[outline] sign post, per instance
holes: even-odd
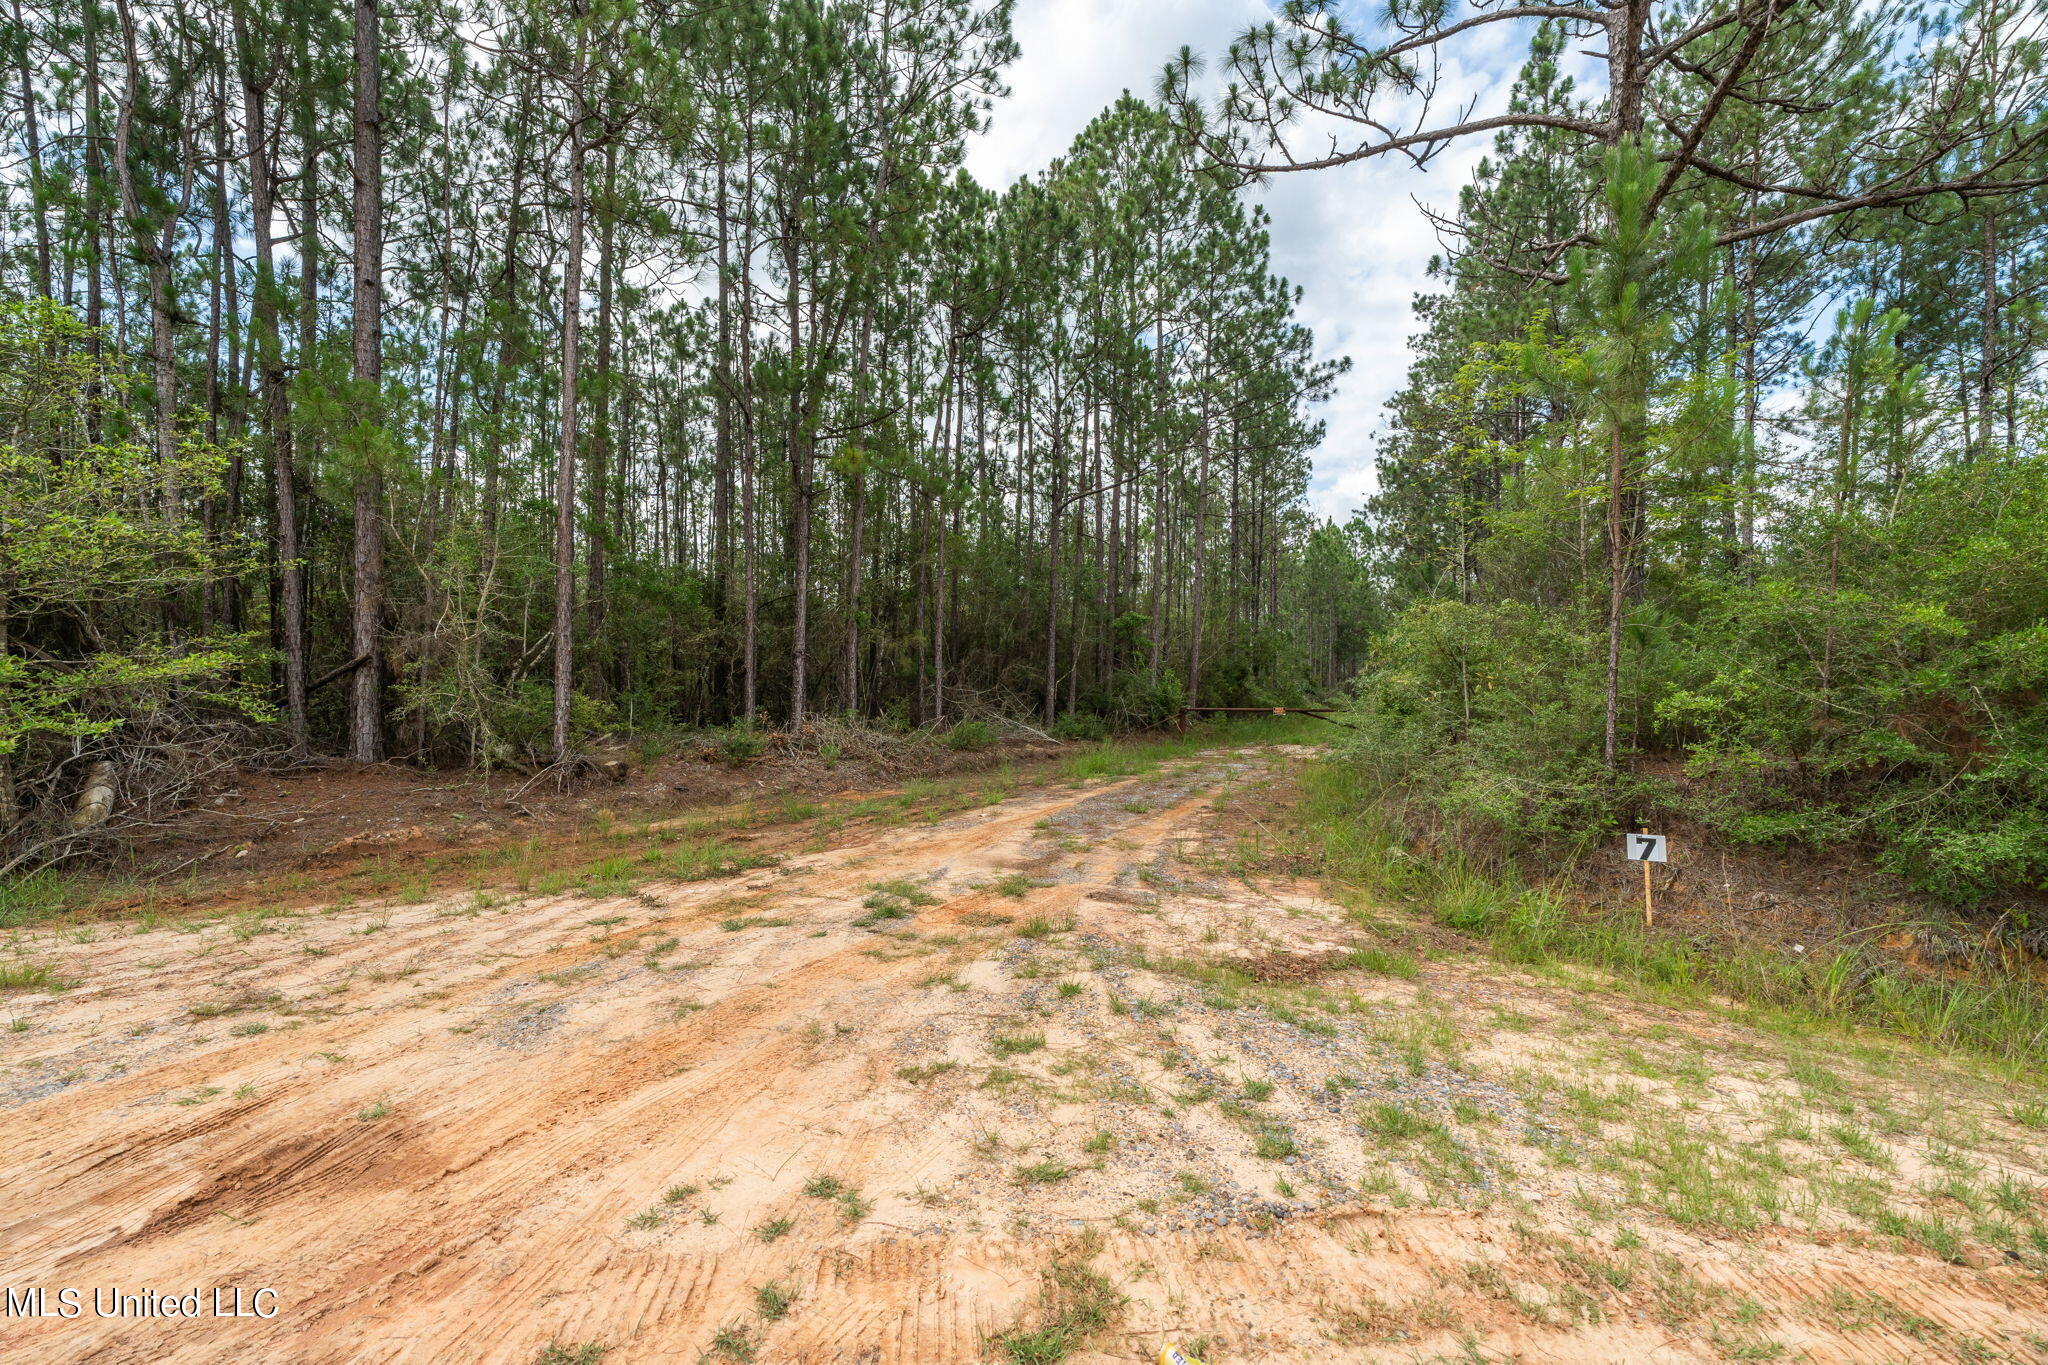
[[[1646,828],[1637,832],[1624,835],[1625,858],[1641,862],[1643,870],[1643,891],[1646,928],[1654,923],[1651,864],[1668,862],[1668,836],[1651,834]]]

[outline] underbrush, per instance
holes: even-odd
[[[935,757],[979,746],[985,730],[969,728],[957,748],[922,732],[906,741],[848,721],[821,722],[792,737],[731,730],[789,754],[863,761],[875,772],[902,774],[898,791],[827,802],[786,793],[702,811],[684,824],[656,827],[674,816],[673,807],[634,812],[600,809],[584,828],[562,823],[545,834],[477,841],[415,857],[380,855],[354,867],[280,871],[257,882],[233,880],[233,900],[300,905],[343,899],[422,901],[437,891],[467,890],[621,896],[655,880],[697,880],[727,876],[775,860],[761,851],[736,847],[734,837],[763,828],[808,828],[815,840],[829,839],[854,820],[883,825],[932,820],[1010,798],[1029,786],[1139,775],[1212,748],[1321,739],[1311,719],[1259,717],[1198,725],[1185,734],[1129,736],[1076,747],[1057,760],[913,777]],[[148,918],[162,911],[198,908],[217,898],[225,879],[188,871],[177,877],[152,877],[130,865],[117,876],[107,869],[41,869],[0,878],[0,930],[111,916]]]
[[[1073,783],[1098,778],[1119,778],[1150,773],[1163,763],[1214,748],[1243,744],[1314,743],[1328,738],[1322,723],[1304,716],[1263,716],[1205,723],[1191,728],[1186,734],[1142,735],[1101,741],[1061,760],[1060,775]]]
[[[1688,934],[1674,926],[1648,927],[1632,913],[1603,911],[1576,904],[1562,879],[1537,879],[1511,858],[1481,863],[1454,848],[1419,851],[1386,787],[1373,774],[1342,759],[1310,764],[1301,776],[1299,816],[1328,878],[1415,906],[1448,929],[1486,940],[1500,959],[1520,963],[1570,963],[1598,968],[1625,982],[1685,1001],[1724,997],[1749,1010],[1760,1022],[1796,1029],[1822,1022],[1869,1027],[1927,1046],[1979,1054],[2021,1070],[2039,1070],[2048,1042],[2048,992],[2021,972],[1990,968],[1940,975],[1918,970],[1865,943],[1847,940],[1790,954]]]

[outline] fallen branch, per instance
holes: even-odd
[[[374,651],[363,653],[331,670],[306,686],[306,691],[309,695],[326,685],[366,664],[372,659]]]

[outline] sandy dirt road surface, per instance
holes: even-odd
[[[1315,884],[1243,870],[1295,751],[1252,749],[1204,755],[1137,778],[1029,788],[941,819],[847,828],[736,876],[641,883],[620,895],[474,896],[192,924],[17,935],[9,950],[72,978],[72,989],[0,1001],[0,1282],[85,1292],[82,1316],[0,1319],[0,1360],[31,1362],[917,1362],[1150,1360],[1165,1341],[1199,1342],[1210,1362],[2048,1359],[2048,1292],[2040,1275],[2040,1134],[2005,1122],[2012,1098],[1992,1083],[1888,1060],[1831,1063],[1840,1091],[1797,1071],[1814,1048],[1483,959],[1402,947],[1397,925],[1330,901]],[[1857,1180],[1880,1201],[1946,1177],[1959,1150],[1980,1211],[1953,1215],[1963,1241],[1931,1249],[1828,1182]],[[90,1291],[274,1290],[274,1318],[97,1317]],[[1828,1127],[1859,1123],[1865,1084],[1899,1120],[1856,1156]]]

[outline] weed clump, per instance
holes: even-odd
[[[938,898],[915,883],[903,878],[869,884],[869,893],[861,903],[868,912],[852,921],[855,927],[868,928],[882,922],[910,918],[918,908],[938,904]]]
[[[947,734],[945,742],[950,749],[962,752],[978,752],[993,746],[996,741],[996,736],[991,726],[983,721],[968,720],[960,722]]]
[[[1101,1247],[1099,1233],[1084,1237],[1071,1252],[1055,1259],[1046,1274],[1035,1310],[1028,1315],[1029,1325],[1021,1323],[994,1337],[990,1343],[1013,1365],[1059,1365],[1093,1335],[1112,1325],[1121,1315],[1128,1301],[1107,1277],[1087,1264]]]

